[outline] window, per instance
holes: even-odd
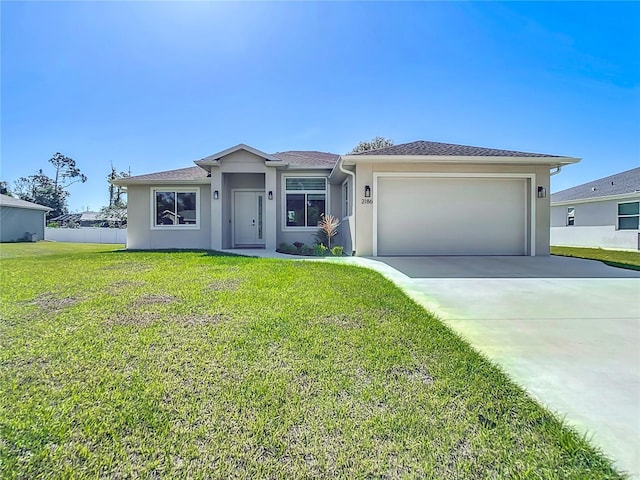
[[[350,212],[350,204],[348,180],[346,180],[343,184],[343,218],[345,218],[349,216]]]
[[[152,195],[154,222],[153,223],[154,227],[183,228],[191,226],[192,227],[197,227],[199,218],[199,212],[197,208],[197,202],[198,190],[161,190],[152,190]]]
[[[627,202],[618,204],[618,229],[623,230],[635,230],[639,229],[640,209],[640,202]]]
[[[567,218],[566,225],[568,226],[572,226],[574,225],[575,215],[575,208],[573,207],[568,207],[567,210]]]
[[[317,227],[319,221],[322,214],[325,213],[326,201],[326,178],[322,177],[285,177],[285,189],[286,227]]]

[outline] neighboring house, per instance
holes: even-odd
[[[338,238],[332,243],[345,246],[345,251],[362,256],[391,255],[549,255],[549,185],[550,169],[578,162],[577,158],[420,141],[355,154],[339,155],[314,151],[292,151],[269,154],[243,144],[238,145],[196,161],[193,167],[117,179],[114,184],[126,186],[128,195],[128,230],[127,247],[132,249],[195,248],[215,250],[252,247],[273,250],[282,242],[313,244],[321,213],[333,214],[341,220]]]
[[[54,222],[58,223],[59,227],[65,227],[69,226],[78,227],[109,227],[115,224],[122,222],[122,216],[105,216],[105,214],[99,211],[87,211],[79,213],[72,213],[64,214],[50,220],[50,222]],[[124,213],[125,209],[120,210]]]
[[[639,228],[640,208],[640,167],[554,193],[551,197],[551,245],[609,248],[631,250],[640,250],[640,232]]]
[[[52,210],[51,208],[23,200],[0,194],[0,242],[13,242],[27,240],[40,240],[44,239],[45,218],[47,212]]]

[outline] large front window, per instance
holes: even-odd
[[[153,191],[155,217],[154,226],[197,226],[198,221],[197,200],[197,191],[191,190],[166,190],[155,190]]]
[[[621,230],[625,229],[634,230],[639,229],[640,209],[640,202],[627,202],[618,204],[618,228]]]
[[[317,227],[321,215],[325,213],[326,203],[326,178],[322,177],[285,177],[285,193],[286,197],[285,201],[286,227]]]

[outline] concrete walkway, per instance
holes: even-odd
[[[615,461],[616,466],[640,479],[640,272],[609,267],[596,261],[551,256],[547,257],[379,257],[373,258],[345,257],[326,260],[372,268],[395,283],[417,302],[436,315],[477,349],[497,364],[541,403],[556,412]],[[275,257],[263,249],[256,256]],[[305,258],[276,254],[280,258]]]

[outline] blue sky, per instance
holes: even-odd
[[[583,157],[582,161],[553,178],[553,192],[640,165],[640,2],[460,2],[328,3],[132,2],[2,2],[1,7],[1,179],[11,182],[42,168],[52,174],[47,160],[57,151],[73,158],[89,179],[86,184],[71,186],[70,210],[97,209],[109,202],[105,178],[111,166],[137,174],[191,166],[193,161],[242,142],[267,152],[301,149],[346,153],[359,142],[381,134],[399,143],[427,140]]]

